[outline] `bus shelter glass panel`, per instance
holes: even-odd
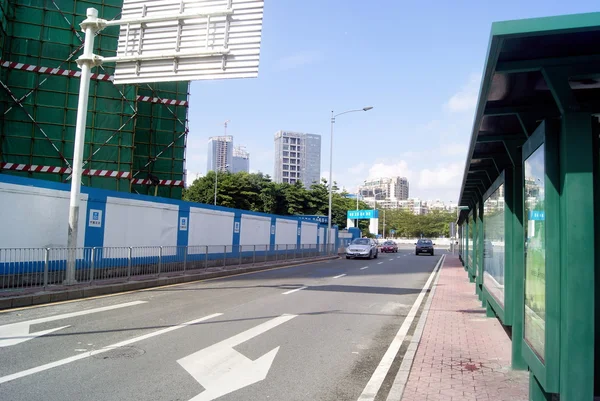
[[[504,184],[501,184],[486,200],[484,204],[484,214],[485,218],[484,231],[484,284],[488,291],[497,301],[502,306],[504,306],[504,289],[505,267],[505,225],[504,202]]]
[[[468,233],[467,238],[468,236],[468,266],[470,269],[473,268],[473,255],[474,251],[473,242],[473,233],[474,229],[473,220],[473,216],[474,215],[470,214],[467,221],[468,221],[469,226],[468,227]]]
[[[545,357],[545,352],[546,278],[546,267],[545,258],[546,254],[545,225],[545,162],[544,145],[542,145],[524,161],[524,194],[525,240],[525,298],[524,339],[543,362]]]

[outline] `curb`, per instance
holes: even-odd
[[[203,272],[186,275],[167,277],[161,277],[144,280],[134,281],[104,285],[83,287],[79,288],[52,292],[39,292],[25,295],[10,297],[0,297],[0,310],[53,303],[55,302],[89,298],[98,296],[165,286],[169,285],[201,281],[214,278],[226,277],[240,274],[257,272],[282,267],[289,267],[329,260],[339,259],[338,255],[324,257],[312,258],[285,263],[278,263],[212,272]]]
[[[427,318],[437,285],[445,260],[445,254],[444,256],[444,260],[440,265],[435,279],[433,283],[428,297],[423,310],[404,356],[398,372],[393,382],[390,390],[386,399],[386,401],[399,401],[402,399],[404,392],[418,347],[423,333]]]

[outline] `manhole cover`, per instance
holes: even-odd
[[[112,348],[107,351],[98,354],[92,355],[96,359],[104,360],[111,359],[130,359],[138,357],[145,354],[145,350],[136,347],[130,346],[124,346],[122,347],[116,347]]]

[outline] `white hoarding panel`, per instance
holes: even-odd
[[[276,219],[276,226],[275,241],[276,245],[295,245],[297,242],[297,234],[298,222],[294,220],[280,219]]]
[[[0,226],[4,229],[0,230],[0,248],[42,248],[67,247],[67,242],[69,205],[69,192],[57,190],[5,183],[0,183]],[[83,248],[86,228],[87,194],[81,194],[81,200],[79,212],[79,232],[77,246]]]
[[[271,218],[252,215],[246,215],[242,214],[241,221],[240,243],[243,251],[249,251],[254,249],[254,245],[259,245],[266,246],[270,244],[270,234]]]
[[[200,208],[191,207],[188,228],[189,232],[188,241],[188,246],[231,246],[233,239],[234,213]],[[222,251],[223,248],[215,248],[209,248],[209,252],[213,252]]]
[[[125,246],[140,247],[151,246],[155,247],[162,246],[172,247],[177,245],[178,207],[173,205],[137,200],[112,197],[107,197],[104,236],[104,247],[121,247]]]
[[[249,78],[258,76],[264,2],[255,0],[124,0],[118,47],[116,58],[107,58],[107,61],[117,61],[114,80],[116,84],[202,80],[230,78]],[[149,21],[142,24],[141,19]]]
[[[317,232],[318,228],[317,224],[312,223],[302,222],[301,235],[301,244],[306,245],[317,245]]]

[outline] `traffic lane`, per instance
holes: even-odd
[[[74,354],[96,349],[140,335],[194,319],[203,311],[225,311],[240,304],[248,303],[266,296],[278,296],[282,293],[307,284],[312,285],[348,270],[348,265],[339,259],[331,261],[260,272],[246,275],[160,288],[108,297],[34,308],[0,314],[0,332],[5,340],[25,337],[25,333],[32,333],[69,326],[43,336],[18,344],[1,348],[3,362],[0,366],[0,377],[9,374],[64,358]],[[80,311],[116,306],[137,302],[145,302],[134,306],[32,325],[24,332],[14,333],[7,325],[76,313]],[[25,354],[33,357],[24,358]]]
[[[290,313],[298,316],[281,325],[240,345],[235,348],[252,361],[279,346],[281,347],[265,381],[241,389],[219,399],[232,400],[266,399],[267,395],[275,399],[348,399],[343,394],[358,396],[398,328],[434,265],[423,262],[423,273],[403,273],[398,261],[387,261],[388,265],[374,265],[372,274],[363,271],[340,279],[345,282],[329,286],[314,286],[288,296],[268,297],[229,310],[223,316],[136,344],[134,349],[110,355],[105,359],[91,358],[4,384],[7,394],[16,394],[25,399],[41,399],[36,394],[44,394],[51,399],[190,399],[203,391],[203,387],[176,361],[283,314]],[[57,388],[53,383],[73,382],[86,389],[81,391],[65,388]],[[403,286],[405,290],[390,296],[389,287]],[[380,270],[388,270],[388,275],[381,274]]]

